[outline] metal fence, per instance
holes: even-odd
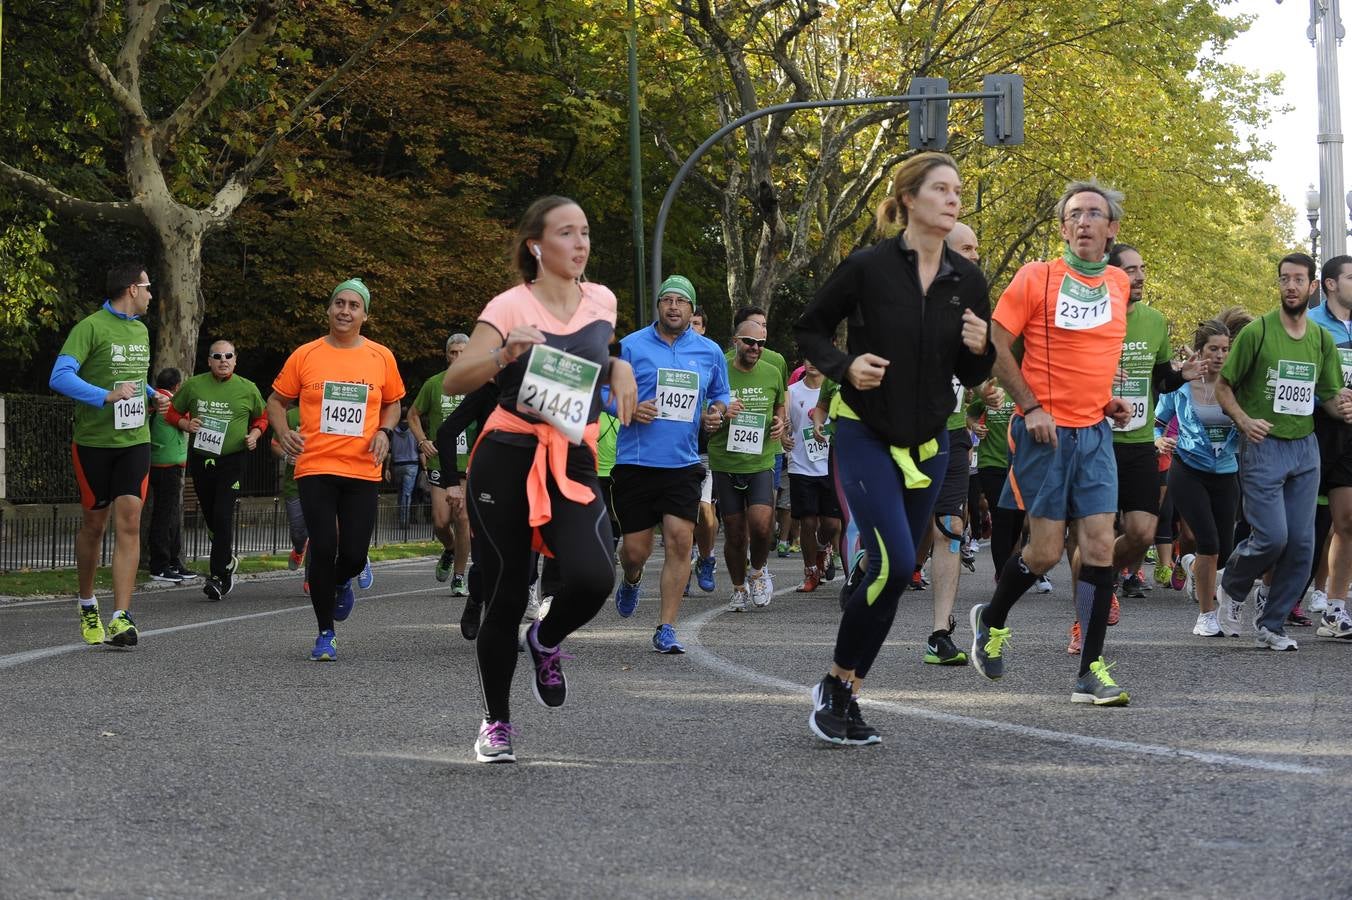
[[[65,397],[7,394],[3,396],[5,419],[5,475],[7,499],[16,503],[72,501],[78,499],[78,491],[73,472],[71,456],[75,402]]]
[[[8,511],[0,507],[0,571],[69,568],[75,566],[75,541],[81,525],[81,511],[67,507],[52,506]],[[255,501],[236,504],[234,519],[234,552],[238,555],[274,555],[289,552],[291,548],[286,512],[282,501],[275,499],[270,503]],[[410,505],[407,524],[401,524],[397,504],[381,502],[371,546],[432,540],[431,511],[429,504]],[[187,562],[209,557],[210,538],[195,508],[184,513],[183,552]],[[110,565],[114,541],[111,521],[102,542],[100,566]]]

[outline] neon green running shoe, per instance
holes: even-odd
[[[1154,571],[1154,579],[1157,584],[1162,587],[1170,587],[1173,573],[1173,568],[1156,564]]]
[[[124,613],[120,616],[116,615],[108,621],[106,628],[107,636],[104,643],[117,647],[128,647],[135,646],[138,641],[138,632],[134,623],[128,614]]]
[[[80,606],[79,611],[82,638],[87,645],[98,645],[104,642],[106,635],[105,629],[100,617],[97,602],[91,607]]]
[[[1129,694],[1116,684],[1109,671],[1113,664],[1106,664],[1102,656],[1090,664],[1090,672],[1077,680],[1071,702],[1108,706],[1127,705],[1129,701]]]
[[[453,550],[444,550],[439,559],[436,565],[435,572],[435,577],[438,582],[445,582],[451,577],[454,558],[454,554]]]

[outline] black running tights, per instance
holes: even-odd
[[[310,543],[307,571],[311,599],[320,631],[333,630],[336,586],[358,575],[365,564],[376,519],[378,482],[331,475],[310,475],[296,479]]]

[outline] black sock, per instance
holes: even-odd
[[[1113,591],[1116,581],[1116,573],[1111,566],[1086,566],[1081,567],[1080,580],[1077,586],[1077,609],[1082,630],[1082,644],[1079,675],[1083,676],[1089,673],[1091,664],[1102,655]]]
[[[1024,562],[1021,554],[1016,554],[1009,558],[1001,574],[991,601],[983,613],[982,619],[985,624],[991,627],[1004,627],[1009,612],[1017,600],[1036,582],[1038,575],[1031,572]]]

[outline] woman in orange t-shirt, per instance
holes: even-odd
[[[315,661],[336,660],[334,622],[346,620],[355,602],[351,580],[364,570],[377,512],[377,491],[392,432],[400,417],[399,401],[406,392],[390,349],[361,336],[361,329],[369,314],[370,292],[359,278],[338,284],[328,302],[329,334],[295,349],[276,378],[266,409],[280,449],[296,459],[295,478],[310,539],[307,579],[319,630],[310,658]],[[291,429],[285,416],[288,408],[298,403],[301,409],[300,430]]]

